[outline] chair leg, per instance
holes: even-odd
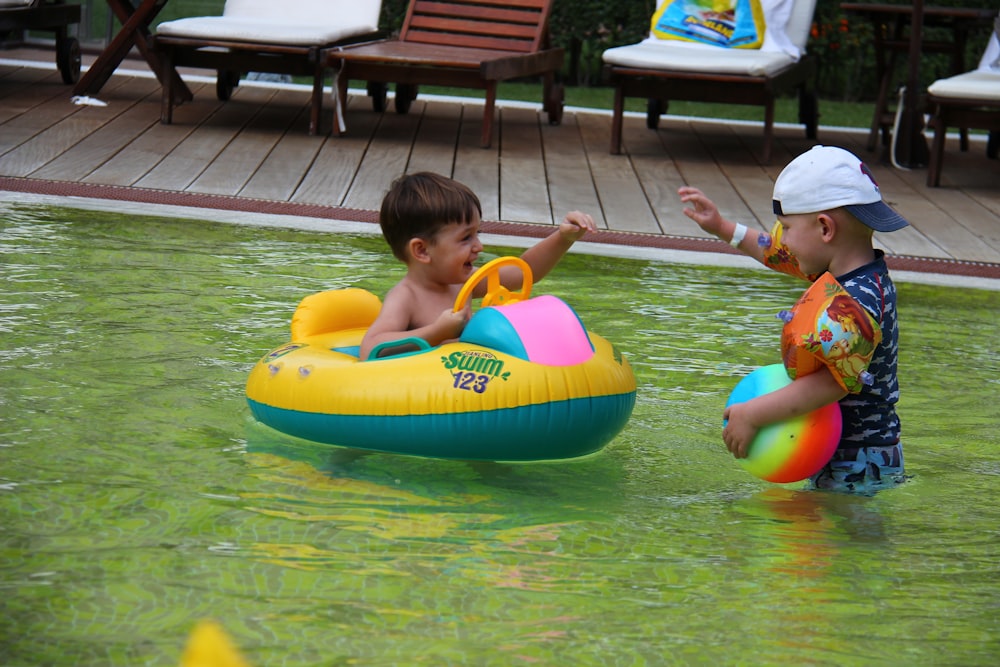
[[[172,124],[172,109],[174,101],[174,91],[173,87],[174,79],[170,74],[173,68],[173,63],[172,52],[168,47],[161,60],[161,65],[163,68],[163,72],[161,88],[162,93],[161,104],[161,124]]]
[[[766,165],[770,163],[773,138],[774,106],[774,98],[769,98],[765,105],[764,132],[764,143],[762,155],[762,163]]]
[[[888,99],[888,92],[891,76],[889,68],[883,76],[878,90],[874,113],[866,145],[867,151],[874,151],[878,142],[879,133],[882,129],[882,118],[886,111]],[[883,143],[885,143],[885,134],[883,131]]]
[[[941,115],[940,108],[930,121],[934,131],[934,136],[929,159],[927,183],[927,187],[938,187],[943,164],[946,127]]]
[[[543,83],[542,97],[543,111],[551,117],[553,110],[550,103],[554,84],[554,74],[551,72],[545,72],[542,76],[542,85]]]
[[[807,139],[816,140],[818,136],[818,98],[814,90],[809,90],[804,86],[799,89],[799,122],[805,126],[805,132]]]
[[[610,153],[614,155],[621,154],[624,101],[625,96],[623,88],[620,84],[616,86],[613,107],[613,111],[610,146]]]
[[[310,104],[310,117],[308,135],[315,136],[319,131],[322,115],[321,117],[324,78],[325,78],[325,67],[318,62],[315,67],[313,87]]]
[[[543,109],[547,116],[549,125],[559,125],[562,120],[564,108],[565,94],[565,89],[563,83],[557,79],[554,72],[546,72],[543,76]]]
[[[493,122],[497,84],[496,80],[487,81],[484,112],[482,124],[481,145],[482,148],[489,148],[491,144],[493,129]]]

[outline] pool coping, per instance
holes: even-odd
[[[144,206],[135,213],[164,215],[168,217],[200,217],[237,224],[301,228],[322,231],[379,234],[376,211],[335,206],[270,200],[202,193],[184,192],[80,182],[0,176],[0,191],[38,197],[35,201],[52,204],[79,205],[84,201],[101,210],[121,211],[121,204],[140,204]],[[586,242],[578,242],[575,247],[578,252],[628,258],[716,266],[760,267],[719,239],[659,235],[609,230],[599,230],[588,235]],[[1000,290],[1000,264],[962,260],[887,254],[887,262],[897,279],[905,281]],[[481,233],[521,247],[552,232],[552,225],[491,221],[482,221]]]

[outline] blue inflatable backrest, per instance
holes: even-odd
[[[533,363],[552,366],[567,366],[582,363],[593,356],[594,348],[581,321],[573,309],[559,298],[549,295],[545,295],[503,306],[483,308],[471,318],[461,336],[460,341],[481,345]]]

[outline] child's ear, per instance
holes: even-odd
[[[418,237],[415,237],[410,239],[407,245],[410,256],[416,261],[424,263],[428,263],[430,260],[430,256],[428,250],[428,245],[425,240]]]
[[[837,231],[837,219],[825,213],[818,214],[817,220],[820,226],[822,239],[826,242],[832,241]]]

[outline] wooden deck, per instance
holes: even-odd
[[[568,108],[560,126],[549,126],[540,105],[498,104],[497,136],[491,149],[479,148],[482,102],[418,98],[407,115],[373,112],[367,97],[351,95],[346,111],[347,137],[329,137],[332,116],[327,107],[320,136],[307,136],[309,90],[305,87],[240,84],[229,103],[217,102],[213,78],[185,76],[195,95],[194,101],[176,108],[173,125],[160,125],[160,87],[143,63],[126,63],[98,95],[107,106],[74,105],[48,54],[27,50],[0,51],[0,191],[70,194],[91,197],[316,215],[347,220],[372,221],[390,181],[405,172],[432,170],[463,180],[481,197],[488,231],[535,236],[574,208],[592,213],[603,231],[596,242],[728,253],[727,245],[708,238],[684,216],[675,190],[684,183],[696,184],[714,198],[726,216],[767,229],[771,226],[770,196],[773,180],[786,162],[812,145],[800,128],[777,128],[772,164],[759,164],[763,140],[761,125],[665,117],[658,132],[646,129],[644,116],[625,119],[623,156],[609,155],[610,114]],[[950,139],[940,189],[925,186],[926,170],[904,171],[878,164],[878,155],[865,152],[866,130],[838,130],[820,125],[819,141],[848,148],[869,162],[888,200],[913,226],[877,239],[902,268],[1000,278],[1000,161],[986,159],[984,142],[974,142],[970,153],[959,153],[957,139]]]

